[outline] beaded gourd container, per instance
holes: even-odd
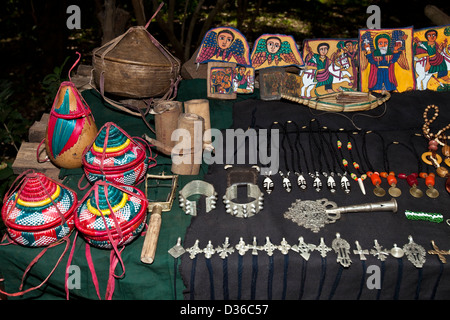
[[[73,83],[69,81],[66,81],[61,84],[51,109],[45,137],[45,146],[48,158],[58,167],[70,169],[76,168],[80,168],[82,164],[82,155],[85,148],[91,144],[97,133],[97,129],[92,112],[80,93]]]
[[[75,226],[90,245],[105,249],[111,249],[115,246],[122,246],[127,244],[137,237],[144,228],[146,220],[148,201],[142,191],[137,188],[130,186],[120,186],[99,180],[90,190],[80,202],[76,210],[75,219]]]
[[[74,212],[78,202],[76,193],[72,190],[52,180],[41,173],[35,173],[34,172],[23,175],[16,186],[11,188],[9,192],[5,195],[4,203],[2,209],[2,218],[6,226],[8,234],[12,240],[19,244],[29,247],[40,247],[47,246],[67,236],[74,228]]]
[[[147,144],[140,141],[138,137],[133,138],[128,135],[124,130],[112,122],[107,122],[99,131],[95,139],[89,148],[85,150],[82,161],[84,171],[88,180],[93,183],[99,180],[107,181],[123,185],[134,185],[142,181],[149,167],[156,165],[151,156],[151,151]]]

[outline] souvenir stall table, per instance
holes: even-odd
[[[109,73],[102,69],[109,60],[123,62],[122,56],[107,57],[138,33],[152,49],[145,47],[131,52],[152,51],[157,41],[138,26],[109,44],[110,49],[94,51],[94,74],[99,90],[84,91],[81,99],[73,99],[69,91],[54,100],[59,112],[51,113],[47,134],[59,123],[72,128],[46,141],[46,151],[50,158],[61,155],[74,159],[81,154],[74,149],[87,126],[76,129],[70,120],[74,115],[69,107],[88,105],[99,132],[83,156],[83,167],[66,167],[59,172],[65,186],[75,191],[79,199],[87,199],[81,179],[95,177],[88,164],[98,163],[100,175],[108,171],[124,184],[118,189],[125,193],[129,177],[135,183],[139,169],[124,160],[134,157],[134,137],[155,144],[150,161],[147,173],[156,176],[178,174],[175,197],[170,209],[153,206],[147,217],[148,227],[142,235],[143,223],[134,216],[143,203],[157,201],[164,186],[155,184],[151,201],[143,182],[138,185],[139,191],[109,200],[105,181],[92,182],[95,197],[80,203],[74,221],[94,221],[85,229],[95,235],[104,229],[109,231],[94,246],[80,224],[65,241],[40,249],[4,243],[0,247],[0,274],[6,292],[27,291],[10,297],[21,299],[229,299],[238,300],[261,299],[448,299],[450,295],[450,271],[445,259],[450,247],[448,206],[450,186],[447,182],[450,153],[446,139],[450,114],[447,110],[450,94],[441,71],[434,79],[435,88],[417,87],[412,48],[417,58],[432,56],[428,47],[434,41],[416,38],[412,27],[396,30],[360,30],[359,39],[312,39],[304,42],[303,58],[292,36],[265,34],[257,39],[252,54],[244,35],[230,27],[212,28],[205,36],[195,62],[208,64],[206,79],[182,80],[176,71],[180,63],[165,49],[157,54],[168,59],[166,88],[159,93],[183,103],[185,110],[176,120],[179,129],[188,116],[194,135],[187,146],[183,136],[183,149],[171,157],[170,146],[158,143],[158,130],[149,130],[148,121],[157,127],[156,115],[126,112],[102,93],[134,98],[116,78],[128,84],[133,75]],[[202,156],[198,171],[174,172],[175,157],[191,157]],[[154,258],[144,261],[141,254],[152,246],[146,235],[159,235]],[[196,99],[208,100],[207,117],[189,110]],[[331,98],[355,109],[324,108]],[[22,221],[21,209],[16,206],[21,198],[18,194],[8,205]],[[119,241],[125,241],[120,226],[122,220],[133,241],[121,247]],[[147,199],[140,199],[132,211],[128,200],[141,192],[147,195]],[[56,207],[57,192],[46,190],[46,200]],[[443,154],[442,165],[431,164],[429,157]],[[201,120],[200,140],[195,134],[194,119]],[[368,91],[383,95],[374,104]],[[138,80],[137,87],[155,82]],[[31,213],[42,201],[31,202]],[[440,34],[448,35],[449,27],[439,29]],[[288,72],[288,67],[299,67],[300,71]],[[257,70],[259,90],[254,90]],[[151,69],[143,72],[146,77],[156,71]],[[61,222],[67,224],[61,213],[57,208]],[[148,61],[140,67],[153,67]],[[424,134],[424,122],[430,131]]]

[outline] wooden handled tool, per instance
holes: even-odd
[[[154,260],[158,241],[161,224],[162,206],[158,205],[154,205],[152,210],[146,235],[145,236],[143,247],[141,253],[141,262],[148,264],[152,264]]]
[[[177,186],[178,179],[178,175],[165,175],[164,173],[161,175],[153,175],[147,174],[146,177],[145,189],[147,198],[148,198],[147,192],[150,187],[149,182],[148,184],[149,179],[158,180],[171,179],[170,191],[165,201],[149,202],[147,210],[151,212],[146,235],[145,236],[144,242],[141,253],[141,262],[148,264],[152,264],[155,259],[155,255],[161,226],[162,212],[166,212],[170,211],[174,200],[175,191]],[[163,186],[158,184],[155,186]]]

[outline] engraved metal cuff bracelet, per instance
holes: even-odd
[[[179,193],[179,205],[185,213],[193,216],[197,216],[197,205],[196,200],[188,200],[189,197],[197,194],[206,196],[205,203],[206,201],[206,212],[210,212],[212,210],[216,208],[217,194],[212,184],[206,182],[201,180],[193,180],[185,185]]]
[[[226,212],[234,216],[242,218],[247,218],[256,215],[259,211],[263,209],[263,195],[261,191],[257,185],[250,183],[237,183],[228,187],[224,196],[223,197],[223,201],[226,208]],[[237,203],[238,186],[247,186],[247,197],[250,199],[249,202],[243,203]]]

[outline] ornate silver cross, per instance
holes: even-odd
[[[341,238],[339,233],[336,233],[336,237],[333,241],[332,243],[332,247],[336,253],[337,255],[337,262],[341,264],[344,267],[348,267],[350,266],[352,262],[350,257],[349,254],[350,247],[349,243],[345,240]]]
[[[203,252],[203,250],[199,248],[198,243],[199,245],[199,240],[196,240],[193,246],[185,250],[190,254],[190,259],[194,259],[196,256],[198,254]]]
[[[230,247],[229,240],[229,239],[227,236],[223,245],[216,248],[216,251],[222,259],[224,259],[226,258],[236,250],[232,247]]]
[[[417,268],[422,268],[424,264],[426,261],[426,252],[424,248],[420,245],[414,242],[412,237],[411,235],[407,238],[409,239],[409,243],[404,245],[403,249],[408,260]]]
[[[291,250],[291,247],[285,239],[286,238],[283,238],[279,246],[278,245],[278,250],[280,250],[282,254],[286,255],[287,253],[288,255],[290,248]]]
[[[210,259],[215,252],[215,249],[214,249],[212,244],[210,240],[205,248],[203,250],[204,255],[205,253],[205,258],[208,259]]]
[[[321,257],[325,258],[328,252],[332,250],[332,249],[327,246],[326,245],[324,241],[323,237],[321,237],[319,246],[314,247],[316,248],[314,249],[320,253]]]
[[[377,239],[374,240],[375,246],[374,244],[374,249],[371,249],[371,254],[377,257],[379,260],[384,261],[386,260],[387,256],[389,256],[389,252],[386,250],[384,250],[382,246],[378,243]]]
[[[312,244],[309,244],[305,243],[303,237],[299,237],[298,240],[299,241],[298,245],[296,245],[292,246],[292,250],[299,253],[306,261],[308,261],[310,256],[310,252],[312,252],[315,248],[316,250],[316,245]],[[323,237],[321,240],[323,241]]]

